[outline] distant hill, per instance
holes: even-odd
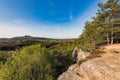
[[[8,42],[10,40],[7,38],[0,38],[0,42]]]
[[[60,41],[65,42],[72,42],[76,39],[55,39],[51,38],[37,37],[30,36],[26,35],[27,36],[22,36],[10,38],[0,38],[0,51],[9,51],[13,50],[11,51],[18,49],[18,48],[22,48],[22,47],[34,44],[42,43],[45,44],[43,45],[48,44],[47,47],[48,47],[57,43],[62,42]],[[49,44],[50,42],[50,46]]]
[[[49,40],[58,41],[74,41],[76,39],[57,39],[49,38],[39,37],[35,37],[27,35],[23,36],[22,36],[10,38],[0,38],[0,42],[5,42],[18,41],[51,41]]]

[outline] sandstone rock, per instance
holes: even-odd
[[[111,49],[106,48],[109,52],[109,56],[108,54],[98,58],[91,59],[87,61],[82,63],[80,66],[77,64],[75,64],[69,67],[68,70],[61,75],[59,76],[58,80],[120,80],[120,53],[119,49],[120,51],[120,45],[119,47],[115,49],[115,46],[114,48],[114,52],[113,50],[112,52],[113,48],[108,47]]]
[[[90,55],[90,53],[88,52],[86,52],[81,49],[79,49],[76,47],[73,51],[72,56],[73,54],[74,61],[77,62],[83,59],[84,59]]]

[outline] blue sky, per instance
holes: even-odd
[[[98,8],[97,5],[100,2],[104,2],[107,0],[0,0],[0,37],[7,37],[22,36],[27,35],[43,37],[56,38],[77,38],[82,32],[84,25],[84,24],[86,21],[90,21],[92,16],[95,16],[95,12],[96,12]]]

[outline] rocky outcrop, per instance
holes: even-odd
[[[90,53],[88,52],[86,52],[81,49],[79,49],[76,47],[73,51],[72,56],[73,54],[74,61],[77,62],[83,59],[84,59],[90,55]]]
[[[104,53],[100,55],[104,55],[98,58],[91,59],[87,61],[82,63],[81,65],[75,64],[69,67],[69,69],[60,76],[59,76],[58,80],[120,80],[120,44],[119,47],[117,45],[115,48],[114,45],[111,49],[111,47],[105,47],[104,49],[105,53]],[[106,51],[109,51],[109,53],[107,52]],[[118,47],[117,50],[116,47]]]

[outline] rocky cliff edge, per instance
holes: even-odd
[[[86,61],[82,63],[79,66],[77,63],[73,65],[70,66],[67,71],[63,73],[63,74],[59,76],[58,80],[120,80],[120,44],[114,44],[116,45],[102,46],[101,45],[100,49],[105,52],[98,55],[101,55],[101,57],[94,58]]]

